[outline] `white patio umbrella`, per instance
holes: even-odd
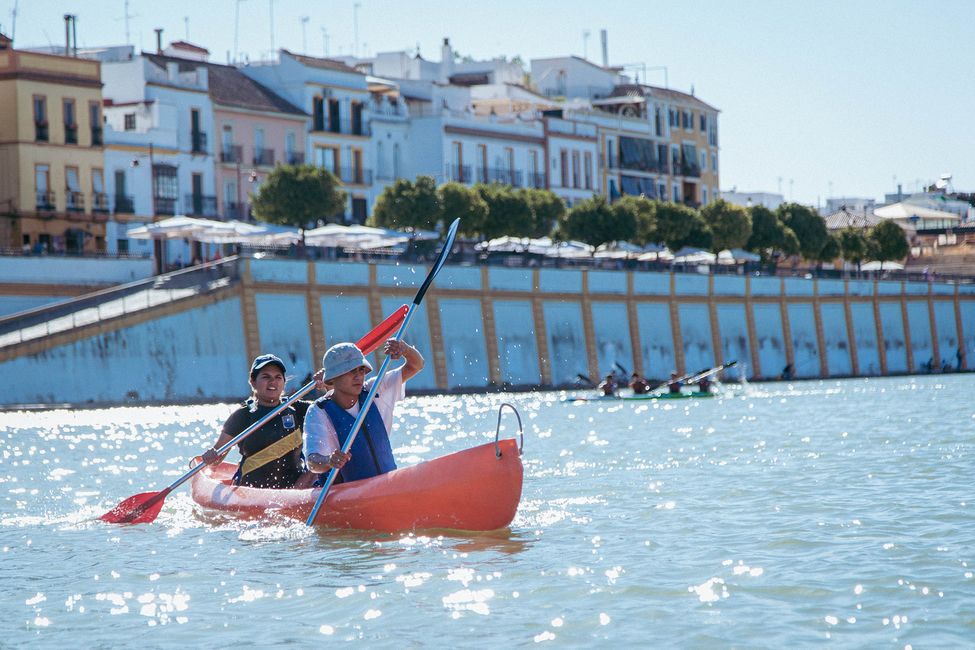
[[[648,244],[645,248],[645,252],[639,255],[636,259],[639,261],[671,261],[674,257],[673,253],[665,246],[658,244]]]
[[[860,270],[865,271],[890,270],[904,270],[904,265],[900,263],[892,261],[881,262],[879,261],[871,261],[861,264]]]
[[[742,249],[727,249],[719,252],[718,255],[717,260],[719,264],[735,264],[740,262],[759,261],[761,256]]]
[[[219,222],[210,220],[184,216],[174,216],[157,222],[129,230],[126,236],[133,239],[166,239],[195,238],[196,234],[225,226],[224,222]]]
[[[674,253],[673,263],[682,264],[714,264],[717,258],[714,254],[699,248],[689,247],[685,247]]]
[[[645,252],[644,248],[625,241],[615,241],[602,244],[596,248],[593,257],[597,258],[624,259],[636,258],[641,254]]]

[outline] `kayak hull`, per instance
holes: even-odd
[[[665,393],[657,393],[617,395],[581,396],[575,396],[564,398],[563,401],[568,402],[616,401],[637,401],[683,399],[703,399],[716,397],[719,393],[711,392],[697,392]]]
[[[523,468],[516,442],[508,439],[497,443],[502,456],[497,457],[495,443],[490,443],[392,471],[379,476],[331,486],[313,524],[320,526],[393,532],[437,528],[471,531],[486,531],[507,527],[513,519],[522,494]],[[318,497],[320,489],[266,489],[232,485],[231,479],[237,467],[228,462],[199,471],[192,479],[191,490],[194,501],[204,507],[254,517],[276,512],[304,521]]]

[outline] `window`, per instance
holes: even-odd
[[[707,118],[705,114],[701,113],[699,117],[699,124],[701,133],[707,131]]]
[[[572,151],[572,184],[573,188],[581,188],[580,169],[580,155],[579,151]]]
[[[65,144],[77,144],[78,140],[78,129],[75,102],[73,99],[63,99],[63,113],[65,133]]]
[[[206,133],[202,131],[201,124],[201,117],[200,110],[195,108],[191,108],[191,151],[194,153],[206,153],[207,149],[207,142]]]
[[[351,201],[352,215],[352,219],[353,223],[362,224],[364,223],[367,217],[367,199],[360,197],[353,197]]]
[[[685,130],[693,130],[693,114],[689,111],[683,111],[682,116],[682,120],[683,126]]]
[[[91,173],[92,197],[92,210],[100,212],[108,212],[108,207],[107,196],[105,192],[104,171],[99,168],[92,168]]]
[[[569,175],[570,171],[569,166],[569,155],[567,150],[563,149],[560,152],[561,183],[561,187],[569,187],[570,185]]]
[[[341,133],[340,110],[340,102],[336,99],[329,99],[328,104],[328,131],[335,133]]]
[[[324,103],[323,98],[317,96],[313,98],[313,122],[312,131],[324,131]]]
[[[706,204],[708,201],[708,191],[706,187],[702,187],[702,203]]]
[[[707,153],[701,150],[700,155],[700,167],[702,171],[706,171],[708,166],[707,163]]]
[[[159,214],[174,215],[176,211],[176,205],[178,197],[178,184],[177,167],[170,165],[157,164],[153,166],[153,192],[155,212]]]
[[[46,164],[39,164],[35,166],[35,177],[36,205],[37,209],[54,210],[54,198],[53,194],[50,190],[50,167]]]
[[[661,109],[658,105],[654,110],[655,135],[662,136],[663,134],[663,130],[662,113]]]
[[[401,174],[401,158],[400,147],[399,143],[394,143],[393,152],[393,178],[395,179],[400,178]]]
[[[528,186],[536,188],[541,188],[542,184],[540,176],[538,172],[538,152],[533,150],[529,152],[529,167],[528,172],[529,176],[527,184]]]
[[[296,136],[294,131],[289,131],[286,133],[285,146],[285,155],[287,164],[299,164],[295,157],[296,149]]]
[[[675,128],[679,127],[679,117],[677,109],[670,108],[668,111],[668,123],[671,128]]]
[[[363,106],[362,102],[355,101],[351,103],[351,133],[357,135],[364,135],[362,115],[362,110]]]
[[[136,128],[136,113],[125,113],[124,116],[124,131],[134,131]]]
[[[593,189],[592,164],[592,153],[588,151],[584,153],[584,162],[583,166],[584,174],[584,188],[588,190]]]
[[[35,140],[40,141],[48,141],[49,137],[48,130],[48,124],[46,108],[46,96],[33,96],[33,107],[35,127]]]
[[[337,148],[316,146],[315,151],[315,164],[324,168],[334,174],[338,174],[339,166],[339,151]]]
[[[386,179],[386,169],[384,147],[384,143],[380,141],[376,146],[376,175],[378,179]]]
[[[666,200],[666,184],[662,182],[658,184],[657,191],[658,189],[657,197],[661,200]]]
[[[680,186],[676,183],[672,185],[672,200],[675,202],[680,202]]]
[[[352,182],[359,184],[365,183],[363,164],[362,149],[352,149]]]
[[[717,153],[711,153],[711,162],[712,172],[717,173],[718,171]]]
[[[509,147],[510,148],[505,148],[505,157],[504,161],[506,182],[510,184],[514,184],[514,169],[515,165],[514,160],[514,154],[513,149]]]
[[[66,209],[73,211],[84,211],[84,201],[80,185],[79,172],[77,167],[70,166],[65,168]]]
[[[477,173],[477,181],[483,183],[488,183],[488,160],[487,147],[483,143],[476,146],[477,151],[476,158],[478,166]]]
[[[89,102],[89,116],[91,135],[91,146],[101,146],[103,143],[103,133],[100,107],[97,102]]]

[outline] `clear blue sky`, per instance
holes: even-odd
[[[359,54],[419,47],[423,56],[438,61],[442,37],[449,37],[455,50],[479,58],[519,55],[524,58],[584,53],[584,32],[589,29],[588,58],[600,61],[599,29],[608,29],[610,62],[666,66],[670,86],[687,92],[693,84],[697,96],[720,109],[721,187],[752,191],[781,191],[786,197],[813,204],[830,194],[879,198],[894,188],[894,177],[909,191],[948,172],[959,191],[975,191],[975,0],[815,0],[720,0],[672,2],[645,0],[578,1],[574,0],[495,0],[475,9],[455,0],[408,2],[393,0],[273,0],[274,45],[294,50],[323,55],[322,27],[327,30],[331,55],[353,53],[355,16],[357,12]],[[165,41],[187,38],[193,42],[210,49],[214,62],[225,62],[234,45],[236,0],[129,0],[131,44],[151,51],[154,45],[153,27],[163,27]],[[21,47],[64,44],[63,13],[78,14],[78,46],[125,44],[124,0],[19,0],[14,43]],[[240,0],[239,49],[256,59],[271,48],[269,0]],[[0,0],[0,25],[9,35],[14,0]],[[663,71],[651,72],[649,82],[663,85]],[[309,17],[303,36],[301,16]]]

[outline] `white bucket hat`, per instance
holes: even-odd
[[[328,349],[323,358],[324,376],[323,381],[328,382],[335,378],[359,367],[364,367],[369,371],[373,370],[372,366],[355,344],[348,342],[334,345]]]

